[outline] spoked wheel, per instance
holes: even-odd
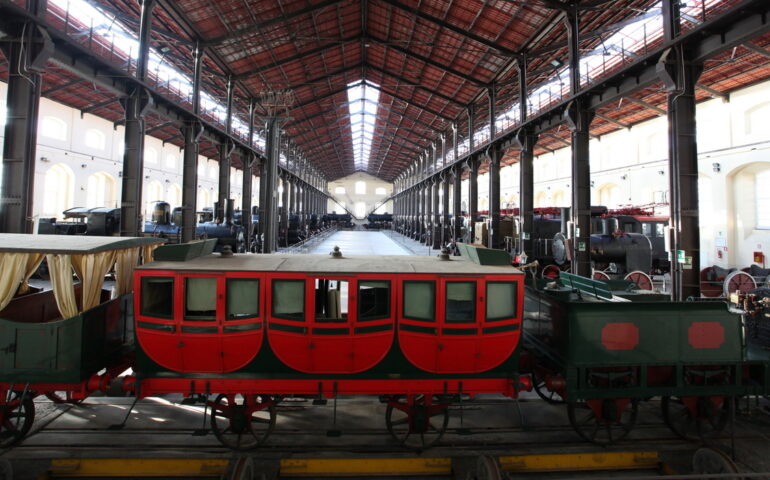
[[[43,393],[48,399],[57,404],[66,404],[79,405],[83,403],[84,399],[78,399],[72,398],[72,392],[66,391],[67,392],[53,391],[48,391]]]
[[[436,396],[416,395],[411,394],[404,397],[395,397],[390,400],[386,411],[386,424],[388,430],[395,440],[407,448],[420,449],[428,448],[440,440],[446,431],[449,419],[448,410],[448,403],[441,402]]]
[[[610,278],[608,274],[602,271],[597,270],[592,273],[592,279],[597,280],[603,281],[607,281],[611,279]]]
[[[30,430],[34,421],[35,409],[32,395],[27,394],[22,397],[21,392],[12,392],[7,396],[8,400],[2,405],[0,405],[0,448],[6,448],[19,442]]]
[[[535,391],[540,398],[550,404],[562,404],[566,401],[558,391],[552,391],[548,389],[545,381],[546,375],[544,375],[535,368],[532,373],[532,381]]]
[[[747,273],[742,271],[736,271],[729,274],[725,279],[723,286],[723,294],[725,297],[729,297],[731,293],[738,291],[747,292],[757,288],[757,285],[753,277]]]
[[[729,418],[732,397],[711,396],[713,397],[702,396],[698,397],[685,397],[679,398],[663,397],[661,404],[663,418],[667,426],[679,437],[689,440],[697,440],[717,436],[725,427]]]
[[[220,394],[214,402],[208,402],[211,409],[211,427],[218,440],[225,446],[234,450],[248,450],[256,448],[266,440],[275,427],[276,417],[275,401],[271,398],[253,394],[246,395],[236,394]]]
[[[637,400],[627,399],[599,399],[568,403],[568,414],[571,425],[582,438],[595,444],[608,445],[625,437],[634,427],[638,412]]]
[[[639,270],[628,273],[624,278],[624,279],[635,283],[641,290],[653,290],[653,284],[652,280],[649,275]]]

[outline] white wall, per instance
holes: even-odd
[[[363,172],[357,172],[350,175],[328,183],[328,193],[340,203],[344,204],[347,209],[357,217],[364,218],[378,206],[377,213],[393,212],[392,200],[380,206],[381,202],[388,198],[393,192],[393,184]],[[339,204],[330,199],[327,203],[327,212],[343,213]],[[364,182],[366,187],[366,193],[362,194],[356,193],[356,182]],[[362,216],[360,211],[356,211],[356,204],[364,204]],[[337,188],[344,188],[345,193],[337,193]],[[384,193],[376,194],[378,188],[384,189]]]

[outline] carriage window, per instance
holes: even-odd
[[[475,322],[475,282],[446,282],[446,308],[445,319],[446,323],[452,323]]]
[[[415,320],[434,321],[435,317],[435,282],[429,281],[404,281],[404,305],[403,307],[404,317]]]
[[[390,281],[359,281],[358,308],[359,308],[358,319],[360,321],[382,319],[390,317]]]
[[[645,223],[642,223],[642,233],[643,235],[648,237],[652,237],[652,224],[647,222],[643,222]]]
[[[272,313],[274,317],[290,320],[304,321],[304,303],[305,305],[304,290],[305,284],[304,280],[273,280],[273,305]]]
[[[159,318],[173,318],[174,281],[173,278],[163,277],[143,277],[141,284],[141,314],[147,316]]]
[[[346,320],[348,316],[348,281],[323,279],[315,279],[315,317],[317,321],[321,321]]]
[[[255,279],[227,279],[227,302],[226,319],[231,320],[259,317],[259,280]]]
[[[656,228],[656,236],[659,237],[664,237],[665,232],[666,224],[661,222],[662,223],[657,223],[655,224]]]
[[[205,278],[191,277],[185,279],[185,320],[202,321],[214,321],[216,318],[216,300],[217,278]]]
[[[517,286],[515,282],[487,282],[487,299],[486,315],[487,321],[505,320],[515,318],[516,314],[516,300]]]

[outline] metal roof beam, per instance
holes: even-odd
[[[369,39],[388,48],[392,49],[404,55],[415,59],[451,74],[461,79],[473,84],[478,87],[486,87],[486,84],[474,78],[467,74],[463,73],[448,66],[439,63],[427,57],[420,55],[402,47],[387,42],[387,41],[375,36],[369,35]]]
[[[277,61],[254,69],[247,72],[242,72],[234,76],[236,80],[243,80],[259,74],[282,66],[292,62],[304,59],[305,57],[321,53],[334,48],[340,47],[343,45],[359,39],[359,35],[352,36],[308,50]]]
[[[302,9],[263,21],[235,31],[228,34],[213,38],[206,41],[206,46],[218,46],[223,43],[233,40],[252,33],[256,33],[268,27],[281,23],[288,23],[288,21],[300,16],[306,15],[318,10],[341,3],[346,0],[327,0],[327,1],[313,5],[308,6]]]
[[[457,26],[438,18],[434,17],[423,12],[418,9],[405,5],[395,0],[378,0],[393,7],[399,9],[417,17],[468,38],[489,48],[498,51],[504,56],[515,58],[522,56],[521,52],[514,51],[501,46],[497,44],[493,41],[482,37],[471,32],[464,28]]]
[[[345,87],[338,89],[318,97],[315,97],[311,99],[298,104],[294,105],[289,108],[289,111],[291,111],[302,108],[306,106],[339,94],[347,91],[349,87],[345,86]]]
[[[709,94],[713,98],[720,98],[724,102],[729,102],[730,98],[729,94],[724,92],[719,91],[715,89],[705,85],[701,83],[696,83],[696,88],[701,90]]]
[[[380,91],[385,94],[395,99],[402,101],[406,103],[422,110],[446,121],[450,123],[452,119],[445,114],[436,111],[426,106],[422,106],[415,103],[411,100],[407,99],[389,91],[382,87],[380,87]]]
[[[743,44],[744,47],[769,59],[770,59],[770,51],[764,48],[749,42],[747,42]]]
[[[77,78],[61,84],[42,91],[41,94],[43,96],[47,96],[51,94],[61,90],[66,89],[79,83],[83,82],[83,79]]]
[[[662,109],[643,100],[634,97],[628,96],[624,96],[624,98],[630,101],[646,108],[654,111],[659,116],[663,116],[667,115],[666,110]]]
[[[82,118],[84,114],[89,113],[96,110],[107,106],[119,100],[119,98],[111,98],[101,102],[88,106],[80,110],[81,118]]]
[[[404,87],[419,89],[448,102],[458,106],[462,109],[466,108],[466,105],[449,96],[443,94],[408,80],[394,73],[389,72],[385,70],[367,63],[366,68],[391,77],[402,83],[412,84]]]
[[[629,129],[633,126],[632,125],[625,123],[603,114],[598,112],[595,112],[596,117],[600,118],[606,121],[621,127],[624,128]]]

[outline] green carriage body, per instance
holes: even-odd
[[[525,303],[524,338],[525,347],[535,355],[539,363],[562,376],[566,382],[566,394],[571,399],[604,398],[645,398],[653,396],[735,395],[763,392],[766,387],[767,369],[763,361],[748,360],[741,316],[722,302],[669,302],[661,295],[633,291],[627,282],[601,282],[563,273],[556,288],[527,288]]]

